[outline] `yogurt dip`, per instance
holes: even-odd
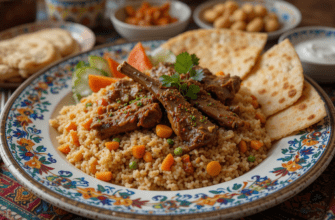
[[[301,42],[295,45],[295,48],[301,60],[304,61],[316,63],[329,64],[335,64],[335,40],[334,42],[328,41],[323,40],[325,39],[315,39],[307,41]]]

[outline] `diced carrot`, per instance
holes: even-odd
[[[217,161],[212,161],[209,163],[208,164],[206,168],[207,172],[210,176],[215,176],[219,175],[219,174],[221,171],[221,166],[219,162]]]
[[[145,153],[145,145],[136,145],[132,147],[132,153],[134,157],[140,159],[141,157],[142,159]]]
[[[219,71],[215,73],[215,75],[220,76],[224,76],[225,75],[223,71]]]
[[[111,172],[107,171],[109,172],[97,172],[95,175],[96,178],[103,181],[108,182],[112,179],[113,176]]]
[[[156,21],[157,26],[158,25],[165,25],[169,24],[169,18],[165,17],[163,17],[159,19]]]
[[[89,163],[89,171],[94,174],[96,173],[96,167],[98,164],[98,162],[96,158],[93,158],[93,160],[90,160]]]
[[[135,46],[130,52],[128,58],[128,63],[138,70],[143,72],[145,70],[151,69],[153,66],[151,62],[146,54],[142,44],[141,42],[140,42],[135,45]]]
[[[107,60],[110,72],[112,73],[113,77],[118,78],[122,78],[126,76],[118,71],[117,70],[118,65],[119,67],[119,63],[111,58],[109,54],[107,53],[104,54],[104,59]]]
[[[255,109],[259,107],[257,99],[255,96],[251,95],[252,99],[252,102],[251,103]]]
[[[167,155],[165,159],[164,159],[162,163],[161,168],[164,171],[171,171],[171,166],[173,165],[174,161],[174,159],[171,153]]]
[[[252,140],[250,143],[250,147],[251,147],[256,150],[260,149],[263,145],[263,143],[257,140]]]
[[[171,136],[173,131],[171,128],[165,125],[160,125],[162,124],[156,126],[156,132],[157,136],[163,138],[167,138]]]
[[[96,103],[101,106],[107,106],[108,104],[107,100],[104,98],[97,100]]]
[[[77,130],[77,126],[75,122],[72,121],[70,122],[69,123],[65,128],[66,131],[69,132],[71,131],[69,130],[73,130],[76,131]]]
[[[145,153],[143,157],[144,161],[147,162],[152,162],[153,159],[151,153],[149,152],[145,152]]]
[[[183,167],[185,171],[186,172],[191,174],[195,171],[194,170],[192,163],[190,161],[190,156],[186,154],[187,155],[183,155],[182,158],[183,163]]]
[[[86,98],[82,98],[80,101],[82,103],[86,102],[88,100]]]
[[[265,116],[258,113],[256,113],[255,118],[259,120],[261,120],[259,121],[263,124],[265,124],[266,121]]]
[[[240,141],[239,145],[238,143],[239,150],[241,153],[245,153],[247,150],[247,146],[246,142],[242,140],[243,141]]]
[[[62,144],[64,145],[60,145],[58,148],[58,150],[65,154],[67,154],[71,151],[70,150],[69,144]]]
[[[90,75],[88,76],[89,80],[89,85],[92,91],[94,92],[98,92],[101,88],[105,88],[107,86],[112,84],[113,83],[117,82],[117,79],[116,79],[109,77],[97,75]]]
[[[97,113],[100,115],[105,113],[106,108],[102,106],[99,106],[97,110]]]
[[[78,136],[76,131],[71,130],[70,133],[72,139],[72,143],[78,147],[80,146],[80,144]]]
[[[93,118],[88,119],[86,122],[85,121],[82,125],[86,130],[90,130],[90,127],[93,121]]]
[[[110,141],[112,142],[107,142],[105,143],[105,147],[109,149],[110,151],[115,150],[119,148],[119,142],[115,141]]]

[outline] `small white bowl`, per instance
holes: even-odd
[[[292,30],[281,35],[278,41],[279,42],[283,41],[284,39],[288,38],[294,46],[300,58],[305,74],[311,77],[315,80],[319,82],[328,83],[335,82],[335,28],[318,26],[312,27],[303,27]],[[330,56],[330,52],[334,56],[326,58],[321,56],[321,54],[327,54]],[[319,56],[315,51],[319,50]]]
[[[245,3],[250,3],[254,5],[258,4],[262,4],[267,8],[269,12],[273,12],[277,14],[281,27],[279,30],[272,32],[267,33],[268,35],[268,40],[276,39],[283,33],[298,26],[300,24],[302,16],[298,8],[293,5],[289,3],[284,1],[262,0],[249,1],[243,0],[235,0],[241,7]],[[205,21],[203,17],[203,14],[205,10],[210,8],[219,3],[225,2],[225,0],[213,0],[215,1],[206,2],[198,6],[194,11],[193,18],[195,22],[199,27],[207,29],[212,29],[213,25]]]
[[[130,5],[137,9],[142,3],[142,1],[134,1],[121,6],[112,12],[111,20],[117,32],[123,37],[131,41],[152,40],[158,40],[167,39],[171,37],[175,36],[183,31],[187,26],[189,22],[191,15],[191,9],[185,4],[179,1],[170,1],[170,10],[169,12],[172,17],[176,17],[179,21],[163,26],[156,26],[146,27],[128,24],[124,22],[126,16],[124,8],[126,5]],[[152,5],[160,5],[164,3],[164,1],[158,0],[146,0]]]

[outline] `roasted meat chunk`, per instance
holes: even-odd
[[[158,103],[154,103],[152,97],[150,98],[144,98],[120,109],[116,111],[112,112],[108,112],[102,115],[95,118],[91,126],[92,129],[96,129],[98,132],[98,136],[103,139],[107,138],[113,135],[130,131],[138,129],[138,127],[150,128],[155,126],[158,122],[159,123],[162,117],[162,112]]]
[[[168,118],[171,124],[172,128],[176,135],[180,136],[183,141],[185,141],[186,145],[183,150],[184,153],[199,147],[206,145],[215,141],[218,127],[212,123],[187,101],[180,93],[177,89],[172,88],[166,89],[162,88],[160,82],[144,74],[131,66],[126,62],[124,62],[118,66],[118,71],[126,75],[142,85],[154,95],[163,105],[167,112]]]

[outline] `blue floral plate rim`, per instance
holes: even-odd
[[[325,102],[328,115],[326,120],[323,124],[301,134],[313,139],[305,138],[307,146],[313,146],[309,141],[319,137],[324,138],[323,142],[327,145],[318,145],[317,152],[313,153],[313,148],[302,148],[296,153],[315,157],[315,163],[309,168],[303,169],[295,159],[288,161],[285,165],[286,169],[278,168],[272,172],[280,177],[289,173],[295,174],[297,169],[301,169],[301,174],[286,180],[282,183],[276,180],[272,180],[268,177],[254,176],[251,185],[236,183],[232,185],[235,179],[226,183],[227,188],[222,188],[220,184],[213,187],[206,187],[197,190],[217,189],[198,195],[193,195],[193,201],[189,201],[187,197],[191,190],[165,192],[160,194],[173,195],[170,199],[160,195],[155,196],[156,203],[149,208],[144,206],[145,202],[142,197],[138,198],[132,196],[146,193],[146,191],[129,189],[122,187],[122,192],[98,184],[96,189],[85,187],[76,189],[82,200],[72,199],[46,187],[44,179],[39,181],[33,178],[14,156],[7,142],[8,136],[2,135],[0,153],[6,165],[10,171],[21,184],[46,201],[71,212],[93,218],[113,219],[126,218],[169,219],[182,217],[186,219],[221,218],[235,218],[253,214],[273,206],[295,195],[314,181],[325,169],[330,162],[335,152],[333,145],[335,140],[334,136],[335,112],[333,104],[321,87],[308,77],[305,78],[317,90]],[[129,43],[120,45],[107,44],[97,47],[92,50],[70,57],[40,71],[21,85],[11,97],[1,115],[0,133],[6,134],[6,127],[12,118],[7,117],[19,108],[13,106],[17,99],[25,96],[24,94],[32,85],[36,86],[36,93],[45,91],[49,92],[48,87],[54,81],[50,81],[48,73],[53,72],[72,60],[82,58],[90,54],[96,54],[108,49],[118,52],[117,48],[132,47],[136,43]],[[84,203],[89,200],[98,201],[112,201],[113,204],[107,204],[111,209],[104,208]],[[56,178],[55,182],[61,184],[57,178],[70,182],[70,185],[61,185],[63,187],[73,187],[71,179],[66,172],[60,172]],[[71,75],[57,76],[54,84],[58,83],[61,87],[60,91],[68,86],[63,78]],[[241,197],[242,204],[237,202],[234,206],[225,206],[231,202],[232,198],[226,198],[227,195]],[[159,46],[162,41],[148,41],[142,43],[146,46]],[[271,190],[272,184],[277,184],[281,187],[268,194],[264,191]],[[35,151],[45,152],[44,147],[38,147]],[[76,184],[83,184],[84,180],[77,180]],[[131,208],[128,207],[126,202],[132,202]],[[291,143],[293,147],[296,145],[295,140]],[[16,145],[15,150],[23,146]],[[160,209],[156,212],[152,212],[152,209]],[[183,214],[180,210],[186,210]],[[30,98],[34,100],[35,96]],[[121,209],[126,207],[130,209]]]

